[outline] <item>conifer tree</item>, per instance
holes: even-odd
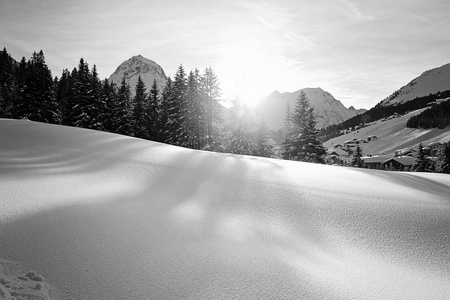
[[[355,152],[353,154],[353,158],[351,162],[351,163],[353,166],[361,168],[363,164],[363,163],[361,159],[362,155],[362,150],[360,146],[358,145],[356,148]]]
[[[125,75],[122,79],[121,84],[117,92],[116,102],[114,106],[115,110],[113,112],[114,122],[113,126],[114,128],[114,132],[125,135],[130,135],[132,131],[131,124],[131,115],[132,111],[131,102],[131,96],[130,87],[126,80]]]
[[[428,164],[422,144],[420,142],[418,149],[417,155],[416,156],[416,160],[412,168],[414,172],[425,172],[429,171]]]
[[[269,138],[268,128],[263,118],[260,122],[260,123],[256,132],[256,141],[258,152],[257,156],[266,157],[273,157],[274,155],[273,147],[270,143],[269,140],[270,136]]]
[[[16,74],[17,62],[10,56],[5,47],[0,53],[0,118],[11,118],[13,113],[13,108],[17,94],[17,82],[15,72]]]
[[[445,173],[450,174],[450,142],[446,143],[439,147],[437,154],[437,158],[436,164],[435,171],[439,173]]]
[[[189,145],[189,129],[188,120],[187,89],[186,74],[182,65],[180,65],[175,75],[173,83],[173,91],[168,99],[168,107],[167,116],[168,118],[166,126],[167,130],[167,142],[172,145],[185,146],[185,147]]]
[[[147,111],[147,107],[146,102],[147,98],[146,87],[140,76],[139,75],[135,90],[135,94],[133,104],[132,130],[135,137],[144,138],[148,137],[147,131],[148,127],[147,120],[148,122]]]
[[[205,96],[206,113],[204,117],[203,116],[204,121],[203,123],[205,127],[204,131],[206,140],[206,145],[202,147],[207,150],[210,149],[210,150],[219,148],[220,146],[217,140],[219,138],[213,134],[218,130],[214,130],[214,122],[220,123],[221,121],[219,109],[218,99],[221,95],[221,91],[217,76],[211,67],[205,69],[204,73],[201,80],[201,89]]]
[[[291,159],[303,161],[307,162],[324,163],[323,155],[325,155],[325,151],[318,138],[319,131],[316,128],[316,123],[313,109],[310,105],[305,93],[302,91],[298,97],[293,115],[292,114],[293,131],[291,140],[287,141],[285,148],[288,152],[283,154]]]
[[[51,72],[45,63],[45,59],[42,50],[38,53],[34,52],[31,59],[28,62],[24,63],[24,58],[21,62],[19,71],[21,76],[17,102],[15,106],[16,117],[21,118],[25,117],[31,120],[49,123],[60,123],[60,118],[55,96],[54,91],[54,83]]]
[[[110,84],[108,80],[109,79],[105,79],[103,83],[100,97],[103,104],[105,108],[105,116],[107,117],[104,122],[103,125],[104,130],[108,132],[115,132],[114,123],[115,125],[114,113],[117,108],[117,93],[116,88],[114,83]]]
[[[231,122],[230,126],[232,127],[230,141],[226,151],[235,154],[250,155],[257,156],[259,152],[258,151],[258,146],[256,141],[255,126],[255,118],[252,111],[246,106],[242,105],[239,99],[235,99],[234,105],[231,109]]]
[[[148,135],[148,139],[156,141],[160,141],[160,133],[162,130],[161,117],[161,112],[162,112],[158,85],[157,84],[156,79],[154,79],[153,83],[150,90],[148,97],[147,115]]]
[[[158,141],[166,143],[169,143],[169,130],[170,124],[169,113],[172,104],[172,100],[174,97],[173,81],[169,76],[167,81],[162,93],[162,97],[159,114],[159,122],[160,126],[158,132],[158,137],[159,135]]]

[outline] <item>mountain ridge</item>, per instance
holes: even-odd
[[[434,94],[438,92],[442,92],[450,89],[450,63],[425,71],[419,76],[415,78],[405,85],[380,102],[380,104],[384,106],[395,105],[399,103],[403,103],[414,99],[414,98],[426,96],[430,94]]]

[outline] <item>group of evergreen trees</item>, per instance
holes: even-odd
[[[407,124],[406,122],[406,127],[411,128],[421,128],[425,129],[434,128],[438,128],[442,129],[449,125],[450,125],[450,100],[447,100],[433,106],[425,110],[419,114],[408,119]]]
[[[212,68],[207,68],[202,75],[198,70],[187,73],[181,64],[172,80],[170,77],[161,91],[155,80],[149,90],[140,77],[135,87],[130,87],[124,77],[118,86],[106,80],[100,81],[95,64],[91,70],[86,61],[81,58],[77,68],[70,71],[64,70],[60,78],[53,78],[46,64],[43,52],[34,53],[28,61],[24,58],[18,64],[5,49],[0,54],[0,118],[26,118],[35,121],[93,129],[132,136],[190,148],[270,157],[274,156],[273,149],[269,142],[268,130],[263,121],[250,114],[242,115],[241,106],[237,99],[228,124],[224,124],[222,111],[224,107],[219,104],[220,91],[219,82]]]

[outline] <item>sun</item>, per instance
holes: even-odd
[[[239,99],[242,105],[254,108],[271,92],[274,84],[271,80],[272,77],[277,71],[271,63],[273,60],[263,49],[252,44],[244,43],[238,43],[226,48],[223,52],[222,58],[219,64],[219,70],[223,96],[230,99]]]

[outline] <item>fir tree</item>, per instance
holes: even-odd
[[[218,80],[217,76],[214,72],[211,67],[205,69],[204,73],[201,80],[201,89],[205,96],[206,113],[204,117],[203,116],[204,121],[203,123],[205,127],[204,132],[205,133],[206,145],[203,146],[203,149],[210,150],[216,149],[221,147],[217,140],[219,136],[215,136],[213,133],[219,131],[214,129],[214,123],[220,123],[221,121],[219,109],[220,109],[220,105],[218,103],[218,99],[221,95],[221,91]]]
[[[162,131],[161,116],[162,109],[161,104],[159,97],[159,89],[157,83],[155,78],[151,87],[150,92],[148,96],[147,119],[148,129],[148,139],[156,141],[161,141],[160,132]]]
[[[415,163],[414,164],[412,168],[414,172],[425,172],[429,171],[428,164],[428,162],[426,158],[424,150],[421,143],[419,145]]]
[[[270,143],[269,140],[270,136],[269,138],[268,128],[263,118],[260,122],[260,123],[256,132],[256,137],[257,151],[257,155],[263,157],[273,157],[274,155],[273,147]]]
[[[314,116],[314,112],[308,101],[304,92],[302,91],[298,97],[292,118],[293,128],[292,137],[285,146],[286,152],[282,155],[288,157],[291,159],[309,162],[324,163],[323,155],[325,155],[325,151],[318,138],[318,131],[316,128],[316,124]]]
[[[49,123],[60,123],[60,118],[55,96],[54,91],[54,82],[50,71],[45,63],[45,59],[42,50],[38,53],[34,52],[32,58],[26,63],[22,60],[19,67],[21,76],[19,84],[19,92],[15,111],[16,117],[21,118],[25,117],[31,120]]]
[[[113,126],[114,128],[114,132],[125,135],[130,135],[132,131],[131,126],[131,115],[132,111],[131,102],[131,96],[130,87],[126,80],[125,75],[122,79],[120,87],[118,89],[116,100],[116,102],[114,106],[115,108],[113,112],[114,122]]]
[[[148,137],[147,131],[148,127],[147,107],[146,102],[147,98],[146,89],[145,85],[140,76],[139,75],[135,90],[135,95],[133,101],[134,106],[133,107],[132,129],[134,137],[144,138]]]
[[[239,99],[234,100],[234,105],[231,109],[231,116],[230,125],[232,128],[230,138],[230,142],[227,148],[227,152],[235,154],[249,155],[258,156],[258,146],[256,140],[256,136],[254,128],[255,126],[255,118],[252,111],[246,106],[242,105]]]
[[[0,53],[0,118],[11,118],[13,113],[13,107],[17,94],[17,82],[15,72],[16,74],[17,62],[10,56],[5,47]]]
[[[172,145],[185,146],[185,147],[189,145],[189,130],[188,119],[187,88],[186,74],[182,65],[180,65],[175,75],[173,83],[173,90],[168,100],[167,122],[166,126],[167,142]]]
[[[450,174],[450,143],[446,143],[439,147],[437,154],[437,159],[436,164],[435,171],[439,173],[445,173]]]
[[[362,154],[362,150],[360,146],[358,145],[356,148],[355,152],[353,154],[353,158],[351,162],[351,163],[353,166],[361,168],[363,164],[363,161],[361,160]]]

